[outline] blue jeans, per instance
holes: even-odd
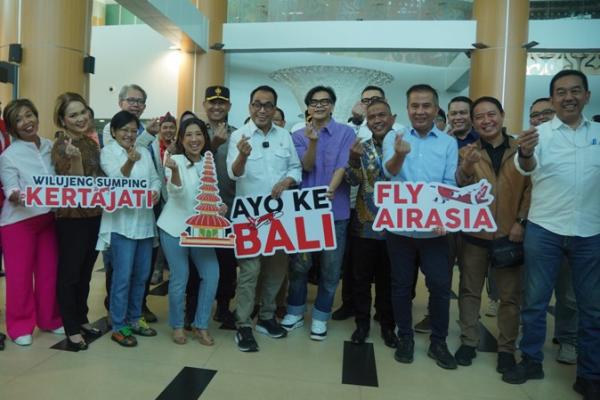
[[[113,271],[110,298],[110,313],[112,320],[112,328],[115,333],[124,327],[137,324],[141,317],[142,307],[146,281],[150,273],[153,238],[139,239],[131,239],[116,233],[111,233],[111,265]]]
[[[219,278],[219,266],[214,248],[194,247],[183,247],[179,245],[179,238],[171,236],[163,230],[159,230],[161,245],[170,269],[168,293],[169,301],[169,325],[174,329],[184,328],[184,300],[189,273],[189,260],[191,259],[198,272],[200,279],[199,293],[193,326],[199,329],[207,329],[213,302],[216,294]]]
[[[526,269],[524,287],[524,302],[522,310],[523,334],[520,347],[523,354],[539,362],[543,361],[543,347],[546,336],[546,313],[556,282],[563,257],[566,256],[572,270],[573,284],[579,313],[578,340],[578,360],[577,375],[587,379],[600,379],[600,234],[590,237],[564,236],[553,233],[536,224],[529,223],[526,230],[524,244]]]
[[[421,263],[420,267],[425,276],[426,285],[429,291],[429,299],[428,308],[430,315],[432,330],[430,337],[432,341],[445,341],[448,333],[450,298],[450,271],[448,267],[448,239],[443,236],[431,238],[412,238],[390,233],[387,236],[387,243],[391,264],[391,296],[394,314],[394,319],[398,328],[398,335],[413,337],[412,318],[412,293],[416,275],[415,263],[418,254]]]
[[[322,251],[320,257],[320,276],[317,295],[312,314],[313,319],[321,321],[329,321],[335,294],[340,278],[341,269],[345,248],[348,220],[335,221],[335,231],[337,246],[336,250]],[[294,315],[302,315],[306,309],[307,288],[308,272],[311,266],[311,253],[299,253],[293,257],[293,260],[290,265],[287,313]]]
[[[577,306],[573,286],[571,269],[566,258],[562,261],[558,276],[555,289],[556,304],[555,302],[555,328],[554,335],[561,344],[564,343],[573,345],[577,345],[577,333],[578,319]]]

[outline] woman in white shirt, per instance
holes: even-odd
[[[112,339],[124,347],[132,347],[138,345],[133,333],[142,336],[156,336],[156,331],[148,326],[142,317],[142,303],[146,281],[150,275],[153,243],[157,235],[153,210],[149,208],[121,208],[111,213],[103,211],[97,246],[97,250],[105,250],[110,246],[113,272],[110,296],[110,313],[112,320]],[[114,139],[101,150],[101,166],[107,177],[121,177],[147,180],[148,186],[153,192],[153,203],[158,203],[161,183],[147,148],[134,146],[140,124],[137,117],[126,111],[121,111],[112,118],[110,125],[111,134]]]
[[[13,136],[13,143],[0,155],[0,176],[5,194],[5,198],[0,217],[0,231],[6,271],[6,324],[9,336],[17,345],[30,345],[32,341],[32,333],[36,325],[41,329],[60,333],[64,333],[56,296],[56,287],[58,255],[54,213],[47,207],[24,207],[23,195],[27,186],[34,186],[33,175],[55,175],[51,160],[52,142],[38,135],[38,112],[33,103],[25,98],[11,101],[3,111],[8,131]]]
[[[197,247],[182,247],[179,243],[180,234],[186,230],[186,221],[194,212],[203,165],[204,153],[211,147],[206,125],[198,118],[190,118],[181,123],[175,145],[175,155],[167,157],[165,161],[165,173],[167,181],[168,200],[157,223],[159,230],[162,248],[165,254],[170,268],[169,291],[169,323],[173,330],[173,341],[178,344],[187,343],[184,331],[184,299],[189,272],[189,262],[191,257],[201,279],[197,308],[193,325],[194,335],[202,345],[213,346],[214,340],[208,332],[208,323],[219,280],[219,270],[216,254],[213,248]],[[225,212],[223,204],[221,211]]]

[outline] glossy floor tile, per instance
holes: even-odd
[[[409,365],[396,363],[392,350],[384,346],[377,323],[372,321],[369,343],[374,347],[371,355],[356,352],[352,360],[356,363],[375,361],[377,387],[342,384],[344,364],[344,342],[349,340],[354,327],[354,320],[330,321],[328,337],[323,343],[309,340],[310,316],[307,312],[305,326],[292,332],[285,339],[272,339],[260,334],[255,335],[260,347],[259,353],[240,353],[234,342],[234,331],[218,330],[219,324],[211,322],[210,330],[217,343],[212,347],[202,346],[190,337],[186,345],[177,345],[172,342],[167,321],[167,297],[159,295],[149,296],[149,306],[158,316],[160,322],[153,324],[159,335],[153,338],[140,338],[138,347],[129,349],[120,347],[106,334],[91,344],[89,350],[76,353],[49,348],[65,338],[46,332],[35,331],[33,346],[20,347],[7,340],[6,350],[0,353],[0,400],[57,399],[156,399],[167,387],[175,400],[188,400],[177,393],[195,393],[190,389],[205,385],[199,399],[265,399],[333,399],[354,400],[365,399],[382,400],[442,398],[446,400],[567,400],[580,398],[571,388],[575,375],[575,367],[558,364],[554,359],[558,347],[551,344],[549,334],[546,348],[545,379],[520,385],[509,385],[502,382],[495,370],[496,354],[492,352],[479,352],[472,366],[450,371],[439,368],[427,355],[428,335],[415,335],[415,362]],[[89,303],[91,320],[95,321],[107,315],[103,305],[104,291],[104,275],[99,262],[93,277]],[[456,300],[452,300],[448,345],[453,353],[459,346],[458,310]],[[417,323],[425,313],[427,298],[424,279],[420,279],[412,319]],[[497,334],[495,319],[482,316],[481,323],[492,336]],[[315,298],[315,286],[309,285],[309,303]],[[553,317],[548,315],[548,333],[553,331]],[[4,294],[4,278],[0,278],[0,293]],[[0,331],[5,331],[3,314],[0,323]],[[217,371],[208,382],[203,381],[212,372]],[[0,312],[4,307],[4,295],[0,300]],[[455,293],[459,274],[454,274]],[[189,373],[176,377],[186,368]]]

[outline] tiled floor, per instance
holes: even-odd
[[[232,331],[219,330],[214,323],[210,329],[217,342],[214,347],[205,347],[191,340],[184,346],[173,345],[167,323],[167,297],[150,296],[150,308],[158,314],[159,322],[155,326],[160,334],[154,338],[140,338],[138,347],[130,349],[119,347],[106,335],[92,343],[88,351],[76,353],[49,349],[63,338],[50,333],[35,331],[33,346],[21,348],[8,341],[6,350],[0,353],[0,400],[56,399],[156,399],[185,366],[217,371],[199,399],[287,399],[396,400],[400,399],[491,400],[512,399],[567,400],[580,398],[571,388],[575,375],[575,367],[557,364],[553,359],[558,348],[547,341],[545,367],[546,379],[519,385],[504,384],[495,370],[496,353],[478,353],[473,366],[452,371],[441,370],[426,354],[428,341],[426,336],[417,334],[415,360],[412,365],[398,364],[393,358],[393,351],[382,344],[377,323],[373,322],[371,341],[374,347],[379,387],[367,387],[342,384],[343,349],[354,328],[354,321],[330,322],[328,339],[323,342],[309,341],[309,326],[293,331],[288,338],[276,340],[257,334],[261,352],[241,354],[236,348]],[[90,302],[90,318],[95,320],[105,316],[102,300],[104,293],[104,272],[94,272]],[[450,332],[448,343],[452,352],[458,347],[457,302],[452,299]],[[426,291],[421,280],[414,309],[414,318],[419,320],[425,311]],[[482,323],[492,334],[496,334],[495,319],[483,316]],[[4,278],[0,282],[0,293],[4,293]],[[309,302],[313,297],[315,288],[311,286]],[[554,319],[549,315],[549,333]],[[1,297],[0,309],[4,309],[4,296]],[[5,331],[3,316],[0,331]]]

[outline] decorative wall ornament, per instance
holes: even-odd
[[[551,76],[564,69],[573,69],[578,70],[587,75],[600,75],[600,53],[529,53],[527,63],[527,75],[536,75]]]

